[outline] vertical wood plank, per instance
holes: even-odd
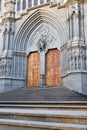
[[[49,86],[56,86],[61,85],[61,78],[60,63],[60,52],[56,49],[51,49],[53,50],[49,50],[46,56],[46,85]]]
[[[31,53],[28,58],[28,63],[27,67],[28,65],[27,79],[27,86],[31,86],[29,87],[34,86],[39,86],[40,84],[40,57],[38,52],[33,52],[35,53]]]

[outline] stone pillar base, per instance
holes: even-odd
[[[64,86],[79,93],[82,93],[83,95],[87,95],[87,72],[83,71],[85,72],[79,71],[75,71],[77,72],[72,72],[65,74],[67,75],[62,76],[62,82],[63,86]]]
[[[46,75],[42,74],[40,76],[40,86],[45,86],[46,85],[45,82],[45,76]]]

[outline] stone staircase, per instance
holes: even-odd
[[[5,92],[0,94],[0,101],[6,101],[4,102],[8,101],[6,102],[11,101],[9,102],[13,101],[11,102],[16,101],[21,101],[36,102],[42,102],[40,103],[45,102],[45,103],[48,102],[53,102],[64,101],[62,102],[67,101],[87,101],[87,96],[85,96],[70,90],[69,89],[62,86],[56,87],[48,87],[42,86],[44,87],[32,87],[30,88],[26,87],[14,90],[9,92]]]
[[[25,104],[27,105],[15,103],[11,104],[12,103],[4,104],[0,103],[0,130],[36,130],[87,130],[87,104],[86,102],[80,103],[71,103],[71,104],[67,102],[68,103],[59,103],[51,105],[49,104],[33,104],[31,105],[28,103]]]
[[[26,88],[22,88],[9,92],[1,93],[0,96],[0,130],[87,130],[87,96],[82,95],[63,87],[46,87],[28,88],[24,87]]]

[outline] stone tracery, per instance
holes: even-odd
[[[34,45],[38,47],[38,43],[39,41],[42,42],[40,41],[45,42],[43,43],[47,46],[50,46],[51,44],[55,43],[55,47],[57,47],[56,43],[57,45],[56,41],[57,43],[58,39],[57,37],[58,37],[56,32],[51,26],[44,23],[42,24],[41,24],[39,28],[35,30],[35,31],[30,38],[28,47],[30,48],[30,46],[34,46]],[[59,44],[58,46],[60,46]]]

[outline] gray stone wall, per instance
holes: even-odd
[[[87,84],[86,80],[87,74],[87,43],[86,32],[87,24],[86,20],[87,8],[87,3],[82,0],[78,0],[70,1],[68,0],[65,4],[61,0],[61,4],[52,2],[37,6],[35,8],[31,8],[31,10],[24,10],[16,12],[15,13],[16,4],[14,1],[5,3],[4,8],[5,10],[2,18],[0,18],[2,24],[0,26],[0,31],[1,29],[0,36],[0,54],[1,52],[0,61],[0,80],[1,92],[7,90],[5,91],[10,90],[21,87],[26,86],[27,74],[27,58],[30,53],[31,52],[38,51],[40,55],[41,70],[40,71],[41,81],[40,85],[45,85],[45,73],[46,69],[45,67],[46,59],[45,61],[46,54],[49,49],[56,48],[60,51],[61,57],[61,71],[62,85],[78,92],[85,94],[87,94]],[[8,11],[10,10],[11,12]]]

